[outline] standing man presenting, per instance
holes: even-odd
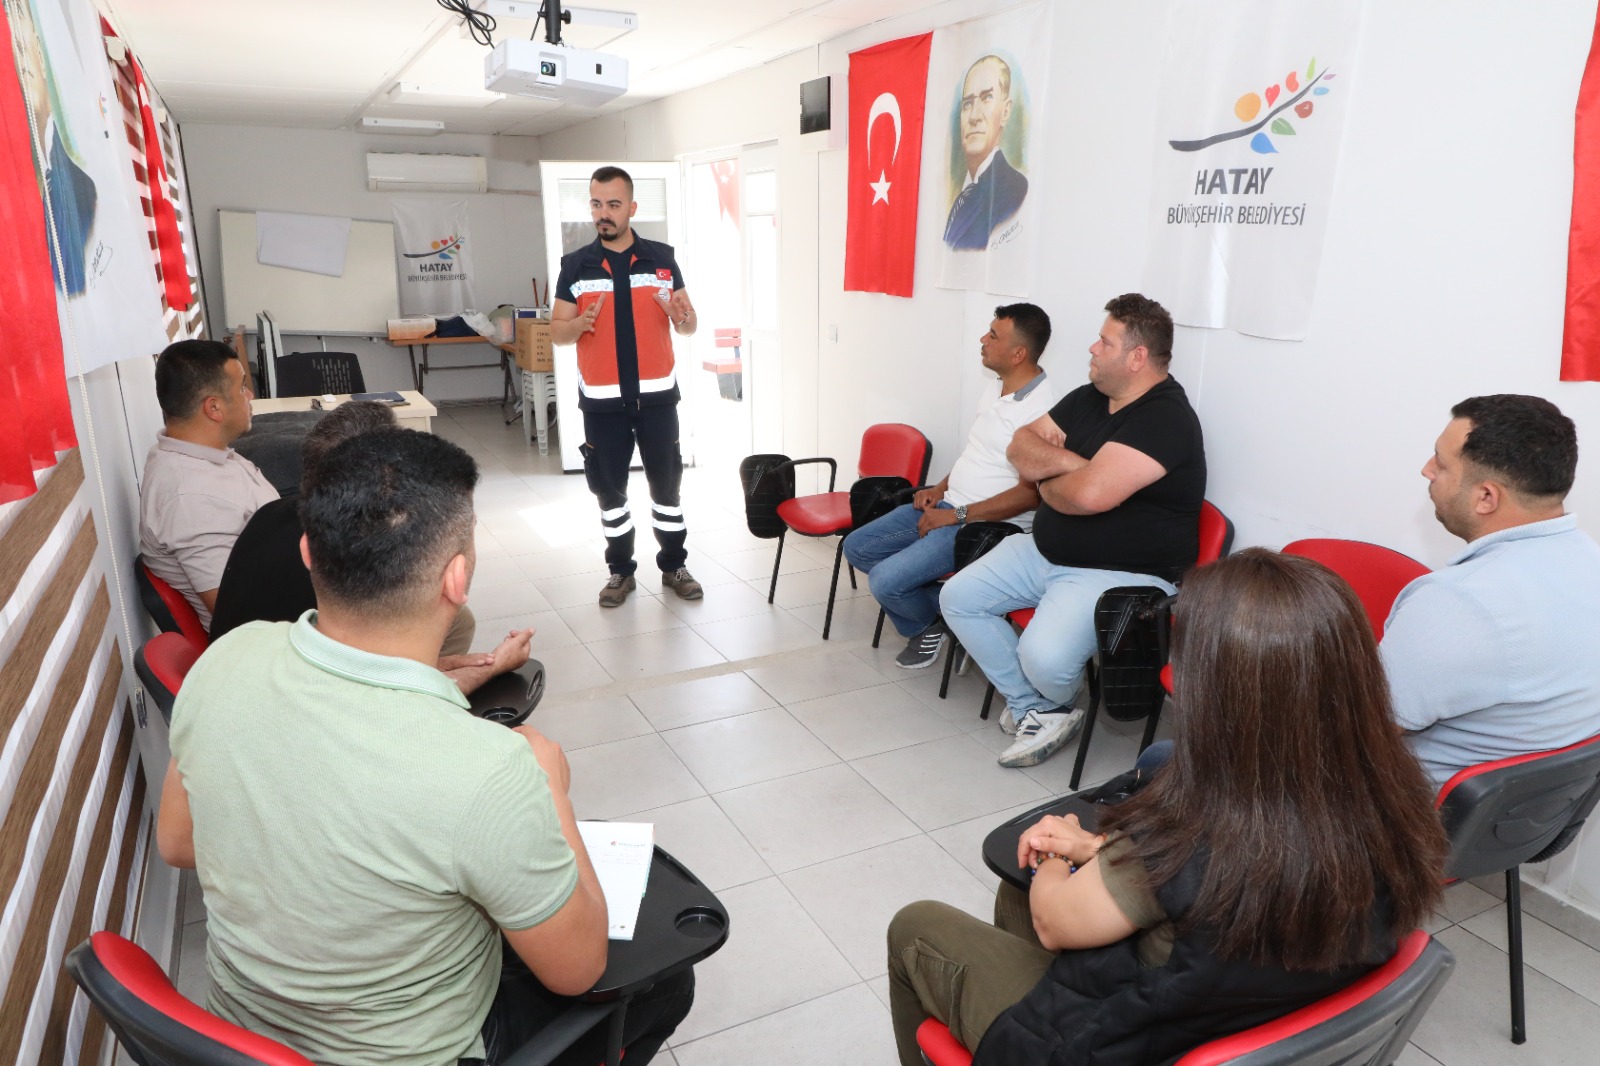
[[[592,175],[590,208],[598,237],[593,243],[563,257],[552,310],[552,338],[555,344],[576,344],[580,409],[583,413],[585,441],[580,447],[588,485],[599,501],[610,577],[598,596],[601,606],[619,607],[635,588],[634,525],[626,494],[630,463],[636,443],[649,484],[662,584],[684,599],[700,599],[704,590],[686,568],[686,528],[680,501],[682,472],[677,405],[680,395],[675,377],[671,330],[690,337],[698,324],[671,246],[636,236],[629,222],[637,210],[631,177],[621,168],[605,165]]]

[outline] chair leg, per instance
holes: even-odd
[[[996,692],[994,685],[990,683],[987,688],[980,715],[980,720],[988,720],[990,714],[991,704]]]
[[[886,611],[880,607],[880,611],[878,617],[871,645],[875,649],[879,647],[886,618]]]
[[[1527,1042],[1525,1014],[1523,953],[1520,890],[1520,867],[1515,866],[1506,871],[1506,899],[1512,1034],[1512,1042],[1519,1045]]]
[[[1069,781],[1069,789],[1073,791],[1078,790],[1086,759],[1087,753],[1097,719],[1098,708],[1092,705],[1087,710],[1071,777]]]
[[[822,637],[826,641],[829,637],[831,626],[831,620],[834,608],[839,572],[842,559],[842,538],[836,553],[833,569]]]
[[[768,603],[772,605],[774,601],[776,584],[786,535],[786,531],[779,534],[777,548],[769,591]]]
[[[849,580],[852,590],[858,589],[856,578],[856,572],[853,567],[853,565],[847,564]],[[842,553],[842,538],[839,551]]]
[[[1097,670],[1094,661],[1090,660],[1085,667],[1089,703],[1069,784],[1069,788],[1074,791],[1078,789],[1085,763],[1089,745],[1096,722],[1100,700],[1100,684]]]
[[[951,678],[957,657],[962,652],[959,642],[950,633],[949,646],[942,674],[942,678],[939,693],[939,698],[943,699],[947,698]]]

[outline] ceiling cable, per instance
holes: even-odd
[[[493,47],[492,35],[497,27],[497,20],[486,12],[473,9],[467,0],[437,0],[439,6],[461,17],[475,42],[486,47]]]

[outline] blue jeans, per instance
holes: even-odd
[[[1098,598],[1108,589],[1121,586],[1156,586],[1173,593],[1175,586],[1147,574],[1058,566],[1043,559],[1031,536],[1011,536],[946,582],[940,600],[943,616],[954,635],[1005,699],[1018,721],[1031,710],[1047,711],[1067,705],[1076,693],[1084,667],[1098,649],[1093,615]],[[1037,607],[1036,615],[1020,637],[1004,615],[1024,607]]]
[[[957,525],[942,526],[919,539],[917,529],[921,513],[906,503],[895,510],[849,534],[844,541],[843,553],[852,566],[868,575],[870,590],[902,637],[911,638],[934,622],[939,615],[938,580],[954,570],[954,548]],[[939,508],[950,509],[950,504],[940,503]]]

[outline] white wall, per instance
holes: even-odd
[[[1591,454],[1600,449],[1600,385],[1558,382],[1575,95],[1595,22],[1595,0],[1552,0],[1538,5],[1394,0],[1366,6],[1358,59],[1347,68],[1350,108],[1309,334],[1304,342],[1273,342],[1222,331],[1179,329],[1173,368],[1202,413],[1211,474],[1208,495],[1236,521],[1239,545],[1279,545],[1303,535],[1331,535],[1382,542],[1438,567],[1460,546],[1435,523],[1419,472],[1454,402],[1480,392],[1522,392],[1548,396],[1575,420]],[[948,468],[960,442],[979,375],[975,348],[997,299],[935,288],[930,282],[942,218],[925,206],[918,235],[918,284],[911,300],[842,292],[846,154],[826,148],[826,135],[798,136],[795,101],[800,81],[830,73],[840,94],[850,51],[1008,6],[1003,0],[959,0],[879,23],[766,67],[542,138],[547,158],[657,158],[777,136],[782,150],[783,386],[781,444],[765,444],[796,455],[852,456],[862,428],[873,421],[909,420],[934,440],[934,475]],[[1108,297],[1142,287],[1150,240],[1151,158],[1165,135],[1156,125],[1161,53],[1173,0],[1102,3],[1059,0],[1054,7],[1050,110],[1039,144],[1047,144],[1051,204],[1037,245],[1033,299],[1052,315],[1056,336],[1043,362],[1060,388],[1078,384]],[[1600,844],[1586,844],[1551,870],[1552,884],[1586,906],[1600,906]],[[1600,459],[1586,457],[1569,504],[1589,533],[1600,535]],[[941,136],[929,128],[924,145],[923,204],[934,203]]]
[[[366,183],[366,151],[474,154],[488,157],[490,189],[505,191],[467,195],[476,294],[482,311],[504,303],[532,305],[531,277],[545,283],[542,203],[538,190],[538,138],[451,134],[422,138],[369,135],[356,132],[195,124],[184,124],[182,131],[211,335],[220,336],[237,323],[224,322],[218,209],[287,211],[389,221],[391,194],[370,192]],[[337,337],[327,339],[327,348],[357,352],[369,390],[411,388],[406,349],[357,338]],[[501,376],[492,369],[429,374],[426,390],[434,401],[501,396]],[[432,348],[430,365],[490,363],[498,354],[488,347]],[[314,337],[285,336],[288,350],[313,350],[319,347]]]

